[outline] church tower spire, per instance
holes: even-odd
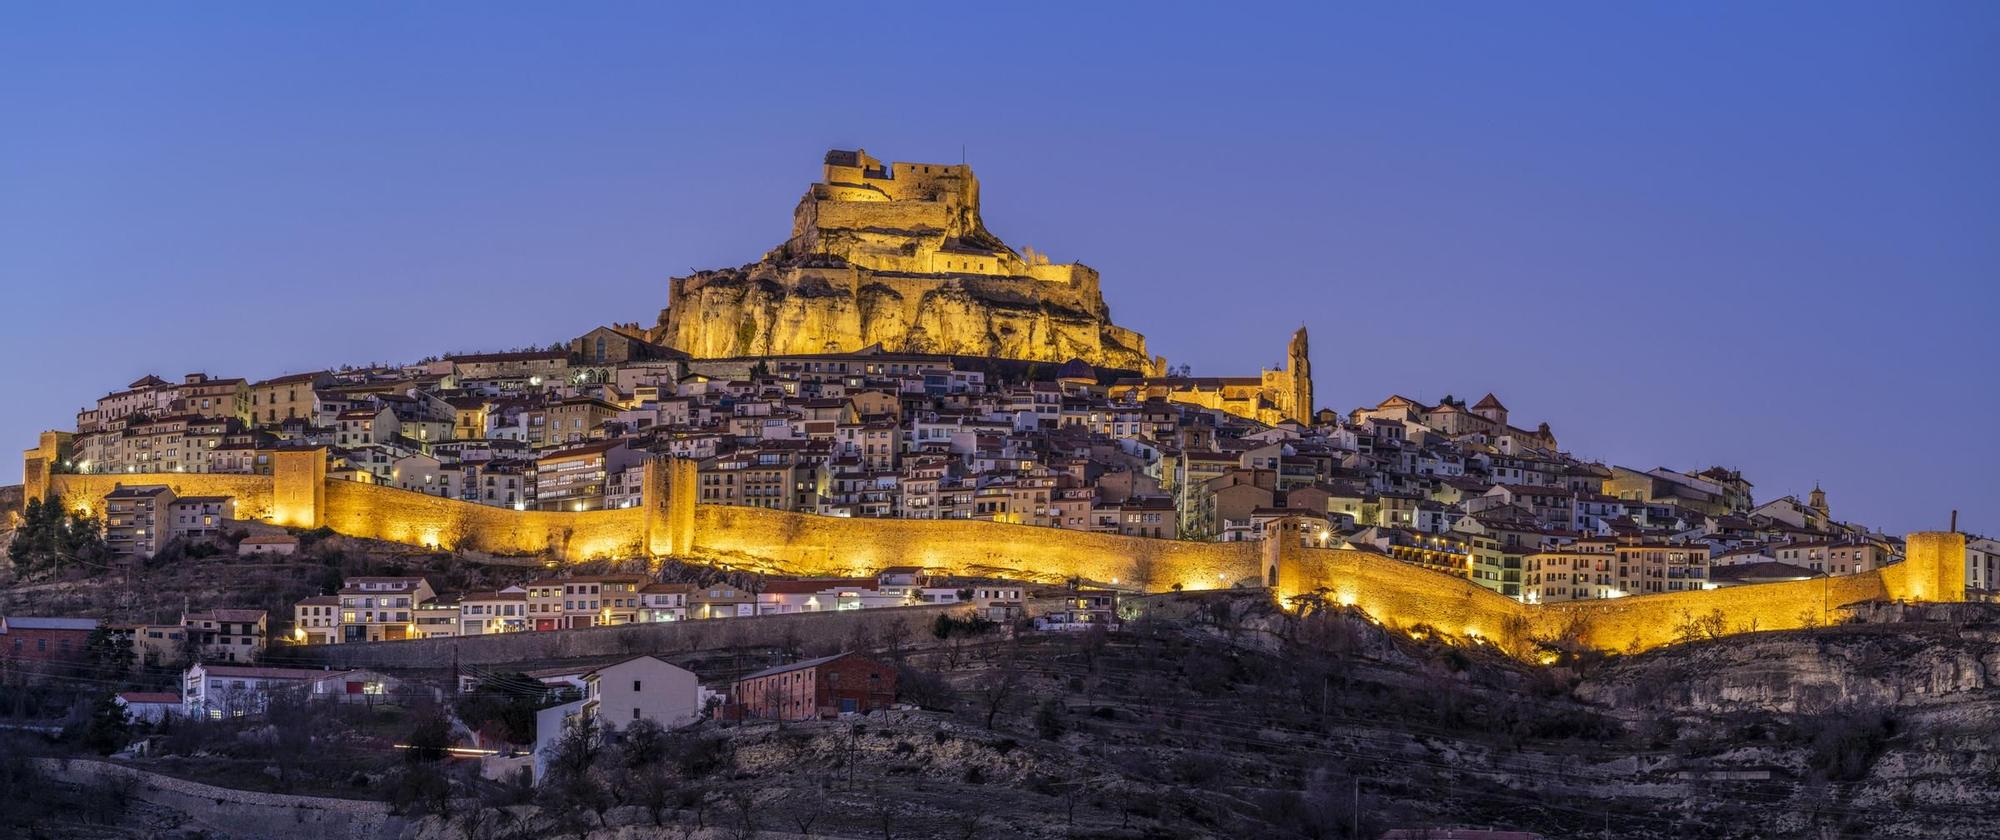
[[[1824,491],[1820,488],[1819,483],[1815,481],[1815,486],[1809,495],[1809,507],[1818,512],[1823,516],[1830,516]]]

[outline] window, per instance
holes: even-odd
[[[641,691],[641,681],[637,680],[634,680],[632,690],[636,693]]]

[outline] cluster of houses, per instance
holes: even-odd
[[[83,410],[59,469],[119,473],[268,471],[272,448],[299,443],[329,447],[331,475],[470,502],[521,509],[588,510],[636,505],[645,459],[665,454],[697,460],[699,503],[754,506],[830,516],[984,520],[1168,539],[1255,540],[1278,518],[1308,516],[1316,544],[1374,551],[1471,580],[1512,598],[1540,602],[1676,591],[1865,570],[1900,561],[1897,539],[1833,519],[1822,492],[1756,503],[1748,480],[1732,469],[1637,469],[1584,461],[1562,452],[1548,424],[1518,427],[1498,397],[1427,402],[1396,395],[1369,407],[1281,420],[1210,399],[1201,378],[1131,379],[1075,361],[1059,366],[881,352],[696,360],[650,343],[634,328],[595,329],[565,349],[446,357],[413,365],[318,372],[254,382],[189,374],[177,384],[149,376]],[[202,540],[234,515],[228,498],[180,497],[152,484],[122,488],[106,500],[114,547],[143,556],[175,538]],[[1975,538],[1966,583],[1976,593],[2000,589],[2000,544]],[[479,617],[547,622],[548,613],[507,614],[510,600],[530,593],[482,593]],[[694,609],[696,593],[659,592],[652,610]],[[718,592],[703,608],[737,608]]]
[[[601,732],[614,732],[643,718],[672,729],[708,717],[725,720],[808,720],[877,712],[896,704],[897,668],[858,654],[844,653],[765,668],[711,688],[692,672],[647,654],[610,664],[547,669],[526,674],[543,685],[548,705],[538,712],[533,767],[538,777],[562,735],[587,722]],[[243,658],[238,645],[222,636],[254,636],[256,649],[262,650],[263,615],[255,611],[220,610],[188,614],[179,625],[103,627],[95,619],[0,616],[0,659],[47,665],[83,661],[91,637],[103,628],[125,633],[136,648],[169,649],[193,658],[182,673],[177,691],[124,691],[114,697],[132,723],[157,723],[172,716],[217,720],[260,716],[281,700],[322,703],[390,703],[406,684],[399,677],[368,669],[274,667]],[[457,692],[477,691],[486,672],[461,673]],[[184,660],[151,658],[150,665]]]
[[[746,589],[726,584],[667,583],[639,574],[580,575],[542,578],[493,590],[440,595],[423,576],[346,578],[336,594],[305,598],[294,605],[293,644],[331,644],[561,630],[604,626],[924,605],[971,603],[977,615],[1001,622],[1020,617],[1028,586],[1019,582],[934,576],[917,567],[893,567],[867,578],[763,579]]]

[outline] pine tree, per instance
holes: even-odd
[[[94,705],[90,718],[82,736],[84,745],[102,754],[109,754],[123,748],[129,741],[128,720],[125,708],[117,703],[115,694],[106,693]]]

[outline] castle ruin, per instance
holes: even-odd
[[[862,150],[828,152],[822,181],[810,186],[794,211],[791,237],[754,264],[673,278],[653,340],[699,358],[851,352],[875,345],[892,352],[981,356],[1060,363],[1078,357],[1096,366],[1151,374],[1158,368],[1139,333],[1112,324],[1096,271],[1080,263],[1055,263],[1027,248],[1018,253],[986,228],[980,214],[980,184],[968,165],[881,162]]]

